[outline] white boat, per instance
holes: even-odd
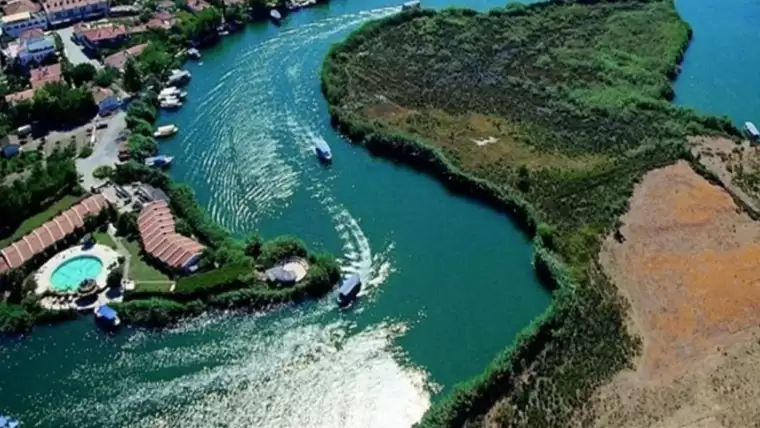
[[[157,138],[167,137],[175,134],[178,132],[178,128],[175,125],[172,124],[159,127],[158,128],[154,133],[154,137]]]
[[[189,80],[192,76],[190,72],[186,70],[174,69],[176,70],[172,70],[172,73],[168,79],[168,84],[171,85],[183,83]]]
[[[402,11],[405,10],[417,9],[421,8],[421,2],[418,0],[412,0],[414,1],[409,1],[404,3],[402,6]]]
[[[187,95],[187,92],[183,91],[176,87],[172,86],[162,90],[158,95],[158,99],[161,100],[172,98],[184,99]]]
[[[198,49],[194,48],[190,48],[187,52],[188,57],[195,59],[200,59],[201,57],[201,55]]]
[[[160,107],[166,109],[175,109],[180,107],[184,104],[178,99],[173,97],[170,97],[165,99],[160,102]]]
[[[282,16],[279,11],[275,9],[271,9],[270,12],[270,17],[275,23],[279,23],[281,21],[282,17]]]
[[[760,132],[757,127],[753,123],[748,121],[749,122],[746,122],[744,127],[745,131],[752,140],[760,140]]]
[[[172,156],[159,155],[159,156],[152,157],[146,158],[144,162],[146,166],[159,168],[163,168],[168,166],[173,161],[174,157]]]

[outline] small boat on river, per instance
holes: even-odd
[[[168,166],[172,162],[174,158],[173,156],[161,155],[157,156],[146,158],[144,162],[146,166],[159,168],[163,168]]]
[[[331,162],[332,158],[331,150],[329,146],[323,139],[318,139],[315,144],[315,152],[319,159],[325,162]]]
[[[356,299],[361,289],[361,280],[359,274],[353,273],[343,280],[339,288],[337,298],[337,302],[340,307],[344,307],[347,306]]]
[[[278,10],[274,9],[271,9],[270,12],[270,17],[274,22],[274,23],[278,24],[280,23],[282,19],[282,15],[281,14]]]
[[[104,304],[99,306],[95,308],[94,313],[96,321],[101,325],[108,328],[114,328],[120,326],[120,320],[116,311],[109,306]]]
[[[164,89],[159,92],[158,97],[159,100],[163,100],[171,98],[184,99],[187,95],[187,91],[181,91],[178,87],[171,86]]]
[[[172,136],[178,132],[178,128],[175,125],[171,124],[172,125],[167,125],[159,127],[155,133],[154,131],[154,137],[156,138],[160,138]]]
[[[176,109],[182,106],[184,104],[177,98],[171,97],[160,101],[160,107],[166,109]]]
[[[748,122],[745,123],[744,129],[747,134],[751,140],[756,141],[760,140],[760,132],[754,123],[748,121]]]
[[[187,52],[188,57],[192,59],[198,60],[201,58],[201,54],[200,51],[196,48],[189,48]]]
[[[404,3],[402,6],[402,11],[407,10],[416,9],[420,9],[421,7],[421,2],[418,0],[412,0],[414,1],[409,1]]]

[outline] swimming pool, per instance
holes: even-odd
[[[51,287],[56,291],[73,291],[77,290],[82,281],[88,279],[96,279],[103,268],[103,264],[99,258],[92,256],[83,255],[74,257],[64,262],[56,268],[50,278]]]

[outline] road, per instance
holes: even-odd
[[[73,31],[73,27],[68,27],[55,31],[61,37],[64,47],[64,52],[67,58],[72,65],[77,65],[83,63],[90,63],[97,69],[102,69],[103,67],[98,61],[89,59],[82,50],[80,46],[76,44],[72,41]]]
[[[102,180],[95,179],[92,175],[93,171],[99,166],[106,165],[111,166],[118,161],[119,135],[126,130],[126,112],[120,111],[113,115],[100,121],[108,123],[108,127],[96,134],[96,138],[93,148],[93,152],[88,158],[76,160],[76,165],[79,172],[82,176],[82,184],[84,188],[88,190],[93,187],[103,184]]]

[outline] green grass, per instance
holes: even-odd
[[[105,245],[113,249],[117,249],[116,244],[113,239],[108,233],[100,232],[94,232],[93,236],[95,240],[98,244]]]
[[[136,241],[132,241],[122,240],[122,243],[131,255],[130,270],[129,275],[130,279],[134,280],[137,286],[152,286],[147,284],[139,284],[144,281],[160,281],[171,282],[171,279],[166,275],[160,271],[146,263],[146,261],[142,258],[139,243]]]
[[[0,247],[4,247],[14,242],[59,214],[77,203],[80,198],[71,195],[67,195],[53,204],[43,211],[27,219],[15,230],[13,234],[6,238],[0,240]]]
[[[171,291],[172,282],[135,282],[135,291],[142,292],[167,293]]]

